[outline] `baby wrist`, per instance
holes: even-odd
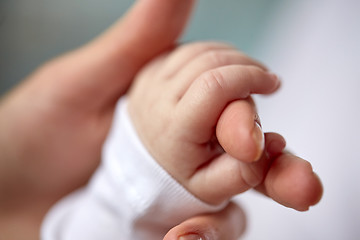
[[[197,198],[189,192],[163,169],[151,156],[138,137],[129,117],[127,110],[127,102],[124,96],[118,103],[114,118],[114,122],[109,136],[104,146],[103,157],[104,161],[103,164],[105,169],[116,183],[115,185],[119,187],[115,192],[119,192],[126,191],[125,194],[127,201],[131,206],[141,217],[143,221],[157,222],[171,227],[187,219],[192,216],[204,213],[215,212],[223,209],[226,203],[216,206],[205,203]]]

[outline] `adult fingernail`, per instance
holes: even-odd
[[[200,235],[196,234],[187,234],[189,235],[184,235],[179,238],[179,240],[203,240],[203,239]]]
[[[256,146],[256,155],[254,159],[254,161],[255,161],[259,160],[262,155],[264,148],[265,143],[265,139],[264,134],[261,127],[257,121],[255,121],[255,126],[253,132],[253,138],[255,142]]]

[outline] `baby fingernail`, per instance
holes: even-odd
[[[203,240],[203,239],[200,235],[196,234],[187,234],[189,235],[184,235],[179,238],[179,240]]]
[[[265,143],[265,139],[264,134],[261,127],[257,121],[255,121],[255,126],[253,132],[253,138],[255,142],[256,146],[256,148],[257,152],[255,157],[254,160],[255,161],[259,160],[262,155],[264,148]]]

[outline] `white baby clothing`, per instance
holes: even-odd
[[[69,240],[80,239],[95,240],[99,239],[144,240],[161,240],[169,229],[194,215],[218,211],[224,207],[226,203],[216,206],[209,205],[196,198],[166,172],[149,154],[139,139],[127,113],[126,99],[122,98],[118,102],[114,116],[112,127],[103,148],[101,164],[86,187],[66,197],[54,206],[47,215],[43,223],[41,235],[42,240]]]

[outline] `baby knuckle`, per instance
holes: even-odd
[[[205,91],[211,93],[216,93],[223,92],[225,88],[226,83],[225,82],[225,78],[221,72],[217,70],[211,70],[202,74],[199,79],[201,83],[204,90]]]
[[[226,64],[226,59],[224,55],[221,51],[214,50],[210,50],[205,53],[205,58],[214,65],[219,66]]]

